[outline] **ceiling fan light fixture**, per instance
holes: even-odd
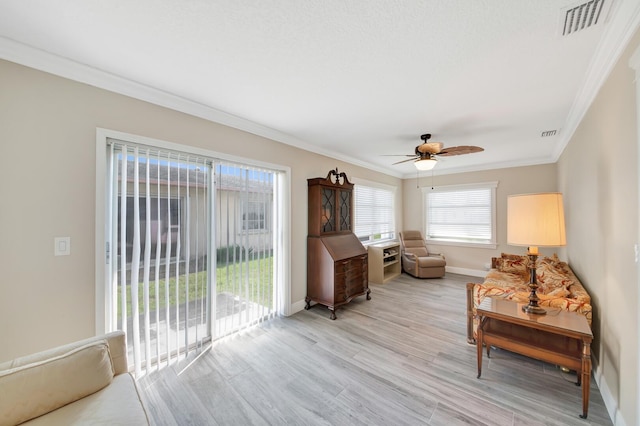
[[[437,163],[438,162],[434,159],[422,159],[414,162],[415,168],[421,171],[427,171],[433,169]]]
[[[446,148],[444,147],[442,142],[428,142],[432,134],[423,134],[420,138],[424,141],[422,144],[415,147],[414,154],[406,155],[400,155],[396,154],[391,156],[411,157],[410,158],[398,161],[392,164],[397,164],[406,163],[412,161],[418,171],[428,171],[433,169],[437,163],[435,157],[442,156],[454,156],[484,151],[483,148],[475,146],[458,146]]]

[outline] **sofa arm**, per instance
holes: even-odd
[[[414,254],[409,252],[403,251],[402,252],[402,256],[406,258],[408,260],[415,261],[417,258],[418,257]]]
[[[79,347],[99,341],[106,340],[109,345],[109,349],[113,363],[115,376],[116,375],[128,372],[126,341],[126,337],[124,331],[115,331],[103,335],[95,336],[35,353],[16,358],[12,360],[0,363],[0,371],[18,367],[45,360],[65,354]]]
[[[402,252],[402,257],[403,263],[405,263],[412,266],[416,264],[418,258],[415,254],[406,252]]]
[[[403,251],[402,254],[402,259],[401,266],[403,270],[415,276],[417,273],[417,263],[418,259],[415,254]]]
[[[126,336],[123,331],[117,330],[119,331],[110,332],[102,337],[107,340],[114,368],[114,376],[128,372],[127,350],[126,341]]]
[[[114,371],[108,344],[103,338],[75,348],[61,355],[2,371],[0,377],[0,424],[18,424],[41,416],[82,399],[103,389],[113,383]],[[70,421],[65,424],[74,423]]]

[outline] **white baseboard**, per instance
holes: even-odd
[[[627,426],[627,423],[621,413],[619,407],[618,403],[611,392],[611,390],[606,381],[594,357],[592,357],[593,369],[592,367],[593,377],[600,391],[604,403],[611,420],[614,426]]]
[[[464,268],[446,266],[445,268],[446,272],[454,273],[458,274],[484,278],[486,276],[487,272],[488,271],[483,270],[479,270]]]
[[[294,314],[304,309],[306,303],[304,299],[299,301],[298,301],[291,304],[290,307],[289,312],[289,316]]]

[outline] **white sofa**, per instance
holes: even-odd
[[[40,425],[104,424],[113,425],[148,425],[149,421],[133,378],[128,372],[125,333],[119,331],[87,339],[12,360],[0,364],[0,426],[17,424]]]

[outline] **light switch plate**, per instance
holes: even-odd
[[[61,256],[70,255],[70,237],[54,237],[54,256]]]

